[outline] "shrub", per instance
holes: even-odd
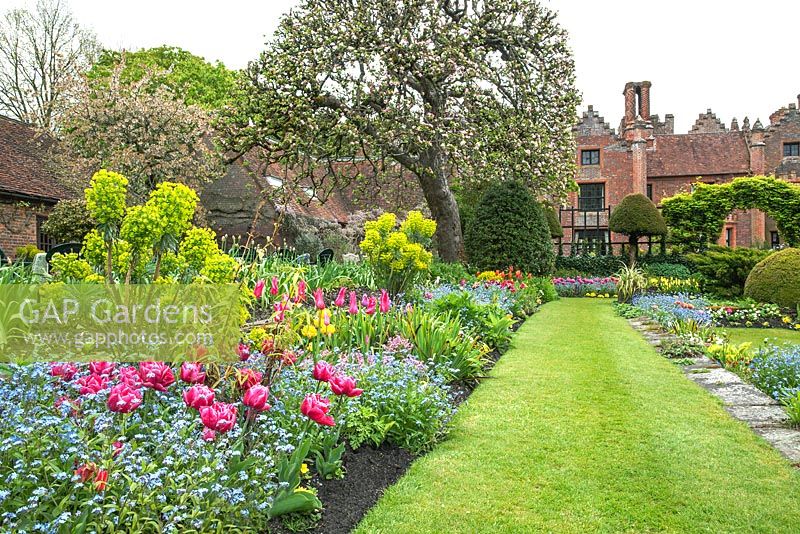
[[[42,252],[39,248],[32,244],[27,245],[16,248],[15,253],[16,259],[19,261],[24,261],[28,262],[33,261],[36,255]]]
[[[459,283],[460,281],[468,278],[469,274],[465,266],[460,263],[449,263],[438,261],[432,261],[430,268],[430,278],[433,280],[439,279],[442,283]]]
[[[95,227],[95,223],[88,210],[84,199],[66,199],[58,202],[53,208],[42,227],[42,231],[58,243],[75,242],[81,242],[86,234]]]
[[[625,197],[613,211],[609,220],[609,227],[611,231],[629,236],[629,261],[632,266],[638,254],[638,239],[643,236],[665,235],[667,231],[666,223],[654,203],[643,194],[633,194]]]
[[[465,237],[465,244],[468,257],[477,268],[483,270],[504,269],[511,265],[536,275],[547,275],[553,272],[555,259],[554,250],[547,221],[540,205],[522,184],[515,182],[504,182],[491,185],[482,197],[475,214],[468,225]]]
[[[744,289],[744,295],[760,302],[771,302],[784,307],[795,307],[800,306],[800,249],[790,248],[775,253],[760,261],[752,270],[747,278]]]
[[[435,221],[424,218],[420,211],[410,211],[405,221],[396,229],[396,216],[392,213],[383,214],[377,220],[365,222],[365,238],[359,245],[372,269],[377,283],[396,295],[411,286],[422,274],[428,272],[433,256],[428,249],[436,229]]]
[[[733,248],[718,246],[713,246],[701,254],[690,254],[686,257],[693,263],[695,268],[702,276],[702,285],[704,290],[722,296],[728,297],[741,295],[746,281],[749,274],[756,264],[768,256],[772,251],[744,248]]]
[[[564,237],[564,232],[560,222],[558,212],[556,208],[546,203],[542,203],[542,209],[546,218],[551,237],[552,238]]]
[[[681,264],[665,263],[653,262],[655,263],[650,263],[643,269],[648,276],[658,277],[685,279],[689,278],[692,274],[689,268]]]

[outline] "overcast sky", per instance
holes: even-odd
[[[568,30],[576,61],[578,87],[583,97],[582,111],[590,103],[616,128],[624,112],[622,92],[625,82],[651,80],[651,112],[662,116],[672,112],[676,118],[676,132],[687,132],[699,114],[710,107],[728,126],[732,118],[760,117],[766,126],[770,113],[796,100],[800,89],[800,66],[797,41],[798,2],[787,0],[736,1],[704,0],[639,1],[623,0],[580,1],[544,0],[560,13],[560,23]],[[78,20],[93,29],[106,47],[132,49],[168,44],[180,46],[209,60],[221,60],[230,68],[241,68],[261,51],[265,38],[276,26],[280,15],[299,2],[295,0],[138,0],[132,1],[68,0]],[[0,10],[32,4],[34,0],[0,0]]]

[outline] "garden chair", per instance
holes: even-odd
[[[329,248],[323,250],[318,254],[317,259],[317,265],[323,266],[333,261],[334,257],[334,251]]]

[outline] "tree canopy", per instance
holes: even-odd
[[[90,80],[102,82],[109,79],[118,65],[124,64],[120,77],[120,82],[129,85],[140,81],[148,75],[150,82],[150,88],[154,91],[158,86],[165,85],[175,97],[190,105],[197,105],[207,109],[218,109],[227,103],[235,85],[235,73],[227,69],[221,62],[209,63],[204,59],[178,47],[164,46],[133,51],[104,50],[86,75]]]
[[[652,201],[643,194],[631,194],[626,196],[614,210],[609,219],[609,230],[629,236],[629,252],[632,265],[638,252],[638,239],[643,236],[666,235],[667,227],[663,217]]]
[[[451,183],[486,183],[512,179],[521,181],[540,195],[564,196],[574,174],[574,140],[571,131],[579,98],[574,88],[574,66],[564,30],[557,24],[555,13],[534,0],[495,2],[455,0],[353,0],[305,0],[285,17],[260,58],[252,62],[241,79],[234,104],[228,111],[224,124],[226,147],[241,154],[257,149],[262,160],[287,164],[297,171],[297,180],[315,191],[315,197],[323,201],[329,192],[367,174],[380,177],[409,172],[415,175],[437,225],[437,242],[441,258],[452,261],[463,257],[463,242],[458,210],[450,187]]]

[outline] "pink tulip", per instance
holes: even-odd
[[[53,362],[50,366],[50,374],[55,377],[59,377],[66,381],[70,381],[78,371],[78,369],[74,364],[70,363],[63,363]]]
[[[213,389],[203,384],[198,384],[189,388],[183,392],[183,400],[189,408],[193,408],[197,411],[204,406],[211,406],[214,402],[214,398],[215,394]]]
[[[319,360],[315,365],[312,372],[313,378],[321,382],[327,382],[335,375],[335,370],[332,365],[327,362],[323,360]]]
[[[90,373],[100,375],[100,376],[111,377],[115,369],[116,364],[112,362],[96,361],[89,364]]]
[[[120,383],[126,383],[130,388],[138,389],[142,387],[142,382],[139,373],[138,369],[132,366],[123,366],[118,371],[118,379]]]
[[[362,295],[361,302],[361,306],[364,307],[368,306],[370,297],[369,297],[366,293]]]
[[[312,394],[305,397],[301,405],[301,413],[313,421],[321,425],[328,426],[334,426],[335,422],[332,416],[328,415],[330,401],[318,394]]]
[[[350,291],[349,298],[349,308],[348,312],[353,315],[358,314],[359,311],[357,301],[357,297],[355,291]]]
[[[132,388],[124,383],[119,383],[111,388],[107,401],[107,406],[111,411],[121,413],[130,413],[141,405],[143,397],[140,390]]]
[[[213,429],[207,428],[206,427],[202,433],[202,438],[206,441],[214,441],[216,437],[216,433]]]
[[[263,375],[262,373],[249,368],[245,368],[237,371],[236,376],[237,383],[242,389],[246,390],[262,381]]]
[[[366,305],[365,313],[369,315],[373,315],[375,313],[376,309],[377,302],[375,298],[373,297],[369,297],[367,307]]]
[[[269,387],[258,384],[249,388],[245,393],[243,399],[243,404],[254,410],[259,412],[269,410],[271,406],[267,403],[269,395]]]
[[[341,307],[344,305],[346,296],[347,288],[345,287],[341,287],[334,301],[334,305],[337,307]]]
[[[235,426],[238,413],[236,405],[219,402],[215,402],[209,406],[204,406],[199,409],[201,420],[204,426],[217,432],[224,433],[229,431]]]
[[[203,371],[201,363],[195,362],[185,362],[181,365],[180,374],[181,380],[188,383],[203,383],[207,375]]]
[[[381,313],[386,313],[390,310],[391,302],[389,297],[388,292],[382,289],[379,301],[379,309]]]
[[[349,397],[356,397],[362,394],[364,390],[356,388],[356,382],[354,378],[346,376],[334,376],[330,381],[330,385],[332,392],[336,395],[345,395]]]
[[[265,286],[265,282],[262,278],[256,282],[253,292],[253,294],[256,299],[261,299],[262,297]]]
[[[324,299],[324,293],[322,288],[318,288],[313,292],[313,296],[316,308],[319,310],[322,310],[326,308],[326,305]]]
[[[94,374],[90,374],[79,378],[77,382],[80,387],[80,395],[95,394],[108,388],[108,379],[104,376]]]
[[[112,445],[112,457],[116,457],[117,456],[121,453],[124,448],[124,443],[120,441],[115,441]]]
[[[278,278],[274,276],[273,276],[271,280],[270,294],[274,296],[277,296],[279,291],[278,286]]]
[[[295,298],[295,302],[301,302],[305,300],[306,296],[306,291],[307,285],[305,281],[301,279],[297,285],[297,294]]]
[[[167,387],[175,382],[175,378],[171,368],[163,362],[146,361],[139,364],[139,373],[143,386],[151,388],[165,393]]]
[[[215,398],[215,394],[214,390],[207,386],[202,384],[198,384],[191,387],[184,391],[183,398],[186,405],[191,408],[198,409],[213,404]]]

